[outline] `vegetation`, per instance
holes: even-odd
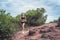
[[[0,40],[3,40],[8,38],[12,36],[12,35],[17,29],[15,28],[18,28],[17,25],[18,27],[16,19],[9,14],[11,13],[6,13],[6,11],[2,9],[0,9]]]
[[[42,9],[38,8],[35,10],[28,10],[25,14],[27,18],[27,24],[30,26],[36,26],[44,24],[47,18],[47,15],[44,15],[45,11],[46,12],[44,8],[40,8]]]
[[[56,23],[60,22],[60,16],[59,18],[52,21],[49,23]]]

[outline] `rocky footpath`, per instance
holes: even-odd
[[[32,27],[29,28],[24,30],[24,34],[23,31],[20,31],[14,34],[14,37],[13,35],[12,40],[60,40],[60,27],[56,26],[59,24],[55,23],[47,23],[45,24],[40,26]]]

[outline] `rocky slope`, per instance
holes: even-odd
[[[47,23],[41,26],[31,27],[27,29],[24,30],[24,34],[23,31],[20,31],[15,34],[14,35],[12,38],[12,40],[60,40],[60,27],[57,27],[58,24],[56,23]]]

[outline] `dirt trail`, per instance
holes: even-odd
[[[14,33],[13,40],[60,40],[60,27],[56,27],[57,25],[57,23],[48,23],[41,26],[33,27],[31,27],[27,30],[26,28],[24,31],[26,33],[22,33],[22,31],[20,31],[15,34]]]

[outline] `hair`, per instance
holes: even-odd
[[[21,13],[21,18],[24,19],[25,19],[25,17],[24,13]]]
[[[25,13],[21,13],[21,16],[25,15],[23,14]]]

